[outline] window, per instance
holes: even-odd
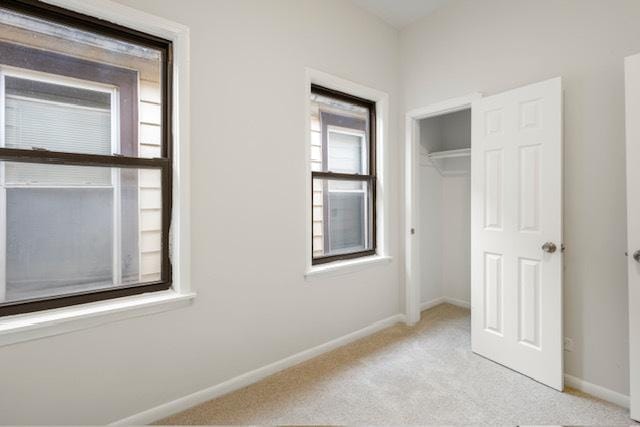
[[[375,102],[369,101],[312,84],[311,93],[311,127],[312,213],[312,265],[375,254],[376,250],[375,191],[376,180],[375,159]]]
[[[171,288],[171,268],[169,256],[169,233],[171,205],[170,93],[171,78],[170,67],[171,42],[36,1],[26,0],[4,0],[0,6],[0,315],[10,315],[166,289]]]

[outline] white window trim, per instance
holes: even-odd
[[[349,260],[342,260],[324,264],[316,265],[305,273],[305,279],[308,281],[327,277],[338,276],[358,272],[378,265],[390,263],[393,259],[391,256],[377,255],[376,255],[357,258]]]
[[[305,118],[305,159],[306,170],[303,183],[305,187],[306,237],[305,252],[306,256],[304,277],[308,280],[322,276],[351,273],[382,263],[392,262],[388,235],[389,225],[388,211],[390,212],[389,200],[385,195],[390,193],[387,176],[388,155],[387,148],[389,120],[389,98],[387,93],[310,68],[306,68],[305,88],[304,92]],[[311,131],[309,118],[311,114],[311,84],[315,84],[376,102],[376,207],[376,231],[377,251],[376,255],[316,265],[312,265],[312,207],[309,201],[312,200],[311,175]]]
[[[173,131],[173,203],[170,239],[170,253],[173,273],[171,290],[150,293],[43,311],[12,316],[0,317],[0,346],[66,333],[132,317],[147,315],[190,305],[195,295],[191,287],[190,272],[190,241],[189,212],[190,208],[189,155],[190,151],[189,96],[189,28],[185,26],[109,0],[44,0],[48,3],[112,22],[172,41],[173,45],[173,109],[172,113]]]

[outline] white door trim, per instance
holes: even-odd
[[[627,255],[629,324],[630,396],[630,418],[640,421],[640,365],[638,361],[640,354],[640,340],[638,336],[640,329],[640,315],[637,309],[637,305],[640,300],[640,266],[633,257],[634,253],[640,248],[640,222],[637,218],[640,211],[640,202],[635,185],[640,177],[637,167],[637,162],[640,157],[640,127],[637,123],[636,117],[640,112],[640,53],[625,58],[625,92],[626,148],[627,218]]]
[[[417,174],[420,160],[418,120],[441,115],[471,108],[472,102],[482,97],[482,93],[476,92],[468,95],[450,99],[423,107],[411,110],[405,114],[405,179],[404,183],[405,197],[405,230],[404,235],[405,257],[405,308],[406,322],[409,326],[417,323],[420,318],[420,285],[419,240],[416,235],[422,230],[416,229],[420,216],[419,207]],[[416,230],[416,234],[412,234],[411,229]]]

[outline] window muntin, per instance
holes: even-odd
[[[312,186],[312,263],[317,264],[375,254],[375,103],[318,86],[312,85],[311,100],[311,154]]]
[[[171,287],[171,269],[168,249],[171,200],[170,114],[168,100],[171,81],[170,62],[171,42],[49,5],[17,0],[6,0],[0,7],[0,315],[14,314],[164,289]]]

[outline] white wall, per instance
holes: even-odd
[[[640,51],[640,2],[633,0],[602,1],[598,0],[460,0],[451,3],[405,29],[401,34],[404,106],[407,110],[477,91],[487,95],[557,76],[563,76],[565,91],[565,160],[564,164],[565,224],[565,336],[575,339],[575,351],[566,355],[566,372],[590,382],[623,393],[628,394],[628,325],[625,247],[625,193],[623,57]]]
[[[418,234],[420,241],[420,253],[421,273],[420,282],[421,286],[420,301],[426,303],[433,301],[443,296],[443,261],[442,242],[443,236],[442,199],[443,178],[433,165],[427,160],[421,162],[419,175],[420,220]]]
[[[434,167],[422,162],[420,169],[419,187],[420,207],[420,235],[421,289],[420,302],[426,304],[444,297],[463,303],[470,304],[470,175],[450,176],[442,176]]]
[[[442,182],[442,282],[443,296],[465,303],[470,303],[470,270],[471,266],[470,251],[471,191],[469,174],[459,176],[445,176]]]
[[[442,121],[441,130],[443,150],[454,150],[458,149],[469,148],[471,144],[471,109],[466,109],[457,112],[444,115],[440,117]]]
[[[420,142],[425,149],[429,152],[461,149],[470,147],[471,139],[471,110],[467,109],[456,112],[428,118],[419,121],[419,128]]]
[[[117,420],[202,389],[348,333],[400,312],[398,199],[401,189],[397,164],[401,150],[398,144],[398,32],[343,0],[226,0],[222,1],[121,0],[126,4],[191,26],[191,85],[192,281],[198,294],[193,307],[119,322],[81,331],[0,348],[0,424],[100,424]],[[306,65],[389,93],[391,106],[389,152],[390,205],[390,245],[393,262],[343,276],[304,281],[306,234],[305,230],[306,182],[304,85]]]

